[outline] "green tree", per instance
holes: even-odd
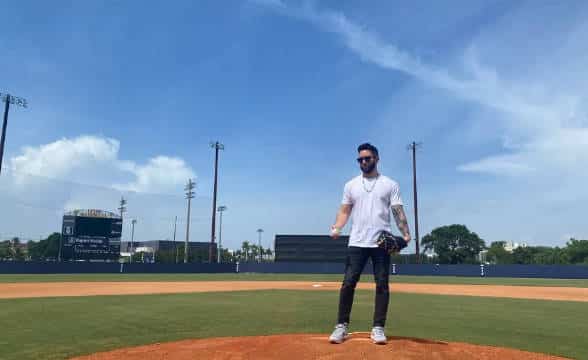
[[[242,244],[242,252],[245,258],[244,261],[249,261],[251,247],[248,241],[244,241]]]
[[[28,241],[28,255],[30,259],[34,261],[55,260],[58,258],[59,248],[60,243],[61,235],[60,233],[54,232],[45,239],[43,239],[38,242]]]
[[[543,264],[547,265],[558,264],[568,264],[569,262],[566,252],[562,249],[558,247],[553,248],[549,247],[534,247],[534,253],[532,261],[533,264]]]
[[[437,254],[440,263],[449,264],[476,263],[478,262],[477,256],[481,250],[485,249],[485,243],[476,233],[470,232],[465,225],[461,225],[453,224],[454,225],[445,226],[437,228],[422,238],[422,244],[424,247],[425,251],[432,250]]]
[[[265,253],[267,261],[270,261],[272,259],[273,255],[273,250],[272,252],[271,248],[267,248],[265,251]]]
[[[572,238],[566,244],[565,252],[566,252],[568,258],[570,263],[575,264],[588,262],[588,240],[579,240]]]
[[[513,256],[513,263],[518,264],[533,264],[533,261],[534,257],[538,252],[536,248],[534,247],[519,247],[515,249],[514,249],[512,254]]]
[[[255,262],[259,261],[259,247],[256,245],[250,245],[250,260]]]
[[[221,262],[226,263],[231,263],[236,261],[235,256],[235,254],[233,254],[228,250],[230,249],[222,248],[221,253]]]
[[[243,251],[240,249],[239,249],[234,252],[234,255],[233,255],[236,261],[243,261]]]
[[[10,249],[10,242],[9,240],[5,240],[5,241],[0,242],[0,260],[7,260],[11,258]]]
[[[511,253],[505,250],[504,246],[506,245],[506,241],[495,241],[497,242],[492,242],[488,250],[486,257],[487,261],[493,264],[513,264],[513,258]]]

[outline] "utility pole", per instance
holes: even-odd
[[[261,236],[264,231],[263,229],[259,228],[258,230],[257,228],[258,238],[258,243],[260,255],[259,256],[259,261],[261,264],[262,260],[262,253],[261,240]]]
[[[132,263],[132,258],[134,251],[134,231],[135,225],[137,222],[136,218],[131,221],[132,228],[131,241],[131,254],[130,263]]]
[[[121,196],[121,199],[119,203],[119,207],[118,209],[120,213],[120,214],[122,220],[123,216],[127,209],[126,208],[127,200],[123,199],[125,198]]]
[[[175,216],[174,227],[173,238],[174,250],[174,254],[175,262],[177,265],[178,261],[178,255],[176,243],[176,238],[177,220],[177,216]]]
[[[121,199],[119,203],[119,207],[118,209],[120,213],[121,221],[121,237],[120,241],[122,246],[123,233],[122,229],[124,229],[123,222],[123,218],[124,214],[126,211],[126,207],[127,201],[121,195]],[[130,262],[132,259],[132,255],[131,253]]]
[[[212,214],[211,235],[211,239],[209,247],[209,262],[213,262],[214,258],[213,257],[213,245],[215,241],[215,233],[216,227],[215,229],[216,211],[217,194],[218,178],[218,168],[219,150],[224,150],[224,145],[217,141],[210,144],[211,148],[215,148],[215,161],[214,180],[213,199]]]
[[[220,216],[219,229],[219,238],[217,256],[217,262],[220,263],[221,261],[222,241],[222,220],[223,212],[227,210],[227,206],[219,206],[217,210],[218,211]]]
[[[13,96],[9,94],[0,92],[0,97],[5,104],[3,122],[0,140],[0,173],[1,175],[3,155],[4,151],[5,141],[10,104],[15,104],[16,106],[20,106],[24,108],[28,108],[27,100],[22,98]]]
[[[188,263],[189,240],[190,222],[191,200],[194,196],[195,181],[194,183],[191,178],[189,179],[187,184],[185,188],[186,194],[186,198],[188,201],[187,217],[185,246],[184,253],[184,263]]]
[[[419,239],[418,214],[418,204],[416,172],[416,149],[422,145],[421,143],[417,143],[413,141],[408,147],[412,151],[413,169],[413,190],[414,210],[415,232],[415,247],[416,251],[415,251],[417,259],[417,263],[421,262],[420,256]]]

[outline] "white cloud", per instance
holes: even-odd
[[[139,220],[136,235],[140,240],[171,238],[174,216],[178,216],[180,225],[185,223],[185,201],[183,195],[184,184],[188,178],[196,178],[195,172],[183,159],[160,155],[142,162],[121,159],[119,154],[120,144],[119,140],[96,136],[86,135],[74,138],[65,138],[46,144],[24,147],[19,154],[9,160],[10,165],[0,178],[0,213],[4,219],[1,235],[12,234],[26,238],[38,234],[45,234],[58,230],[64,211],[82,208],[102,209],[116,212],[122,194],[127,200],[127,216]],[[205,240],[209,226],[198,227],[208,214],[209,200],[198,196],[192,203],[193,240]],[[130,228],[125,226],[124,236],[129,237]]]
[[[60,178],[68,176],[75,170],[85,169],[95,165],[115,161],[119,150],[119,143],[117,140],[92,136],[81,136],[73,139],[64,138],[51,143],[38,146],[27,146],[22,149],[22,154],[14,157],[10,160],[11,168],[17,175],[17,180],[24,181],[22,174],[41,176],[52,178]]]
[[[143,165],[132,161],[120,159],[119,154],[120,143],[115,139],[86,135],[71,139],[64,138],[48,144],[24,147],[21,154],[14,157],[10,160],[11,168],[16,183],[22,185],[33,176],[58,179],[109,187],[122,191],[130,191],[152,193],[176,193],[181,191],[183,183],[189,178],[195,178],[195,173],[183,159],[159,155],[150,159]],[[130,177],[130,181],[124,182]]]
[[[478,172],[491,173],[495,175],[506,175],[515,176],[534,172],[534,169],[522,162],[520,154],[514,154],[510,155],[500,155],[487,157],[478,161],[458,166],[458,170],[466,172]]]
[[[171,188],[179,190],[188,178],[195,178],[195,174],[187,165],[183,159],[164,156],[159,156],[149,160],[146,165],[137,165],[129,162],[121,163],[121,168],[130,171],[135,175],[136,179],[129,183],[121,185],[115,185],[115,188],[128,191],[143,192],[167,192]]]

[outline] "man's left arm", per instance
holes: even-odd
[[[392,205],[391,208],[392,212],[398,228],[402,234],[403,237],[406,242],[409,242],[411,238],[407,220],[404,210],[402,205]]]

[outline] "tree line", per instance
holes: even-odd
[[[39,241],[28,241],[25,246],[17,237],[8,240],[0,241],[0,261],[56,261],[58,257],[60,241],[60,233],[53,233],[46,238]],[[244,241],[239,249],[235,251],[231,251],[225,248],[221,249],[221,262],[266,262],[273,261],[274,253],[270,248],[266,248]],[[182,263],[184,260],[184,245],[179,245],[176,249],[164,250],[160,250],[156,252],[154,257],[156,263]],[[188,252],[188,262],[208,262],[209,255],[208,250],[193,250]],[[137,253],[133,255],[133,262],[141,262],[145,258],[143,254]]]
[[[488,246],[476,233],[469,230],[465,225],[454,224],[436,228],[422,238],[421,243],[425,254],[421,254],[420,263],[459,264],[478,264],[482,262],[493,264],[573,264],[588,265],[588,240],[570,239],[564,247],[530,246],[515,248],[511,253],[505,249],[506,241],[494,241]],[[30,241],[23,245],[18,238],[0,241],[0,261],[56,261],[58,256],[60,239],[60,233],[54,233],[37,242]],[[221,262],[273,262],[274,254],[270,248],[266,248],[244,241],[239,249],[232,251],[221,249]],[[166,263],[183,262],[184,256],[184,246],[178,246],[177,250],[158,251],[155,255],[155,263]],[[208,251],[189,251],[188,262],[208,262]],[[413,254],[393,255],[392,262],[397,263],[417,263],[417,257]],[[141,254],[134,254],[133,262],[141,262]]]
[[[437,228],[422,238],[421,243],[426,251],[430,252],[437,263],[444,264],[476,264],[482,262],[493,264],[575,264],[588,265],[588,240],[579,240],[572,238],[567,242],[565,247],[529,246],[516,247],[511,253],[505,249],[506,241],[493,241],[488,248],[483,240],[475,232],[471,232],[465,225],[454,224]],[[485,255],[480,253],[486,249]]]

